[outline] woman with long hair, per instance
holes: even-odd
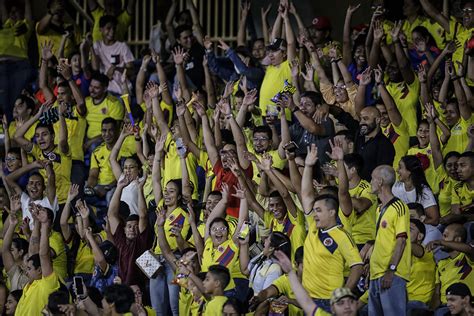
[[[421,204],[424,208],[426,217],[424,224],[437,225],[439,222],[439,212],[438,205],[431,189],[426,179],[425,174],[420,161],[415,155],[407,155],[400,160],[398,169],[397,171],[399,180],[392,186],[392,193],[405,203],[412,203],[416,202]]]

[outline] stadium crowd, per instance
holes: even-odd
[[[372,0],[370,21],[354,26],[351,19],[361,5],[349,5],[345,16],[342,43],[331,38],[332,23],[326,16],[316,16],[309,24],[298,13],[299,1],[280,0],[278,5],[258,8],[262,15],[256,20],[251,14],[258,1],[241,3],[236,45],[205,36],[194,1],[186,0],[184,10],[178,12],[178,0],[173,0],[161,29],[150,40],[150,46],[135,57],[126,41],[137,1],[86,0],[93,23],[90,33],[82,34],[68,12],[65,0],[47,0],[47,12],[38,22],[33,20],[31,0],[0,0],[0,108],[3,114],[4,151],[0,173],[1,248],[0,315],[305,315],[397,315],[474,315],[474,116],[474,0],[463,0],[457,8],[448,0],[399,0],[405,18],[396,22],[382,1]],[[262,37],[247,39],[249,22],[261,23]],[[36,50],[39,58],[31,63],[31,50]],[[269,24],[269,13],[277,18]]]

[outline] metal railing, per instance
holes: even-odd
[[[230,43],[235,42],[237,38],[238,24],[240,16],[240,0],[193,0],[197,8],[203,30],[208,35],[213,39],[221,38]],[[129,31],[127,43],[137,59],[141,50],[148,47],[149,43],[150,32],[159,19],[161,20],[163,31],[166,12],[158,12],[163,6],[158,7],[156,0],[137,0],[136,4],[134,17]],[[84,13],[88,11],[87,4],[87,0],[72,0],[77,8],[75,20],[83,34],[91,30],[92,27]],[[177,11],[184,9],[186,1],[180,0]]]

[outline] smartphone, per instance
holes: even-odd
[[[84,295],[84,285],[83,278],[79,276],[75,276],[73,279],[74,285],[76,290],[76,294],[77,296],[81,296]]]
[[[182,138],[178,138],[176,141],[176,146],[179,156],[184,156],[184,155],[186,152],[186,146],[185,148],[183,140]]]
[[[240,231],[238,237],[240,240],[245,240],[249,233],[250,229],[250,223],[246,221],[245,221],[242,226]]]
[[[279,113],[278,108],[274,105],[267,105],[267,115],[269,116],[278,117]]]
[[[300,147],[293,141],[289,142],[288,145],[284,148],[289,152],[294,152]]]

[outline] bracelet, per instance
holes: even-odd
[[[226,118],[227,119],[230,119],[234,116],[232,114],[226,115],[225,119]]]
[[[295,114],[297,112],[301,110],[298,108],[296,108],[292,110],[291,113]]]
[[[340,57],[338,58],[334,58],[336,59],[331,60],[331,63],[336,63],[340,61],[341,60],[343,59]]]

